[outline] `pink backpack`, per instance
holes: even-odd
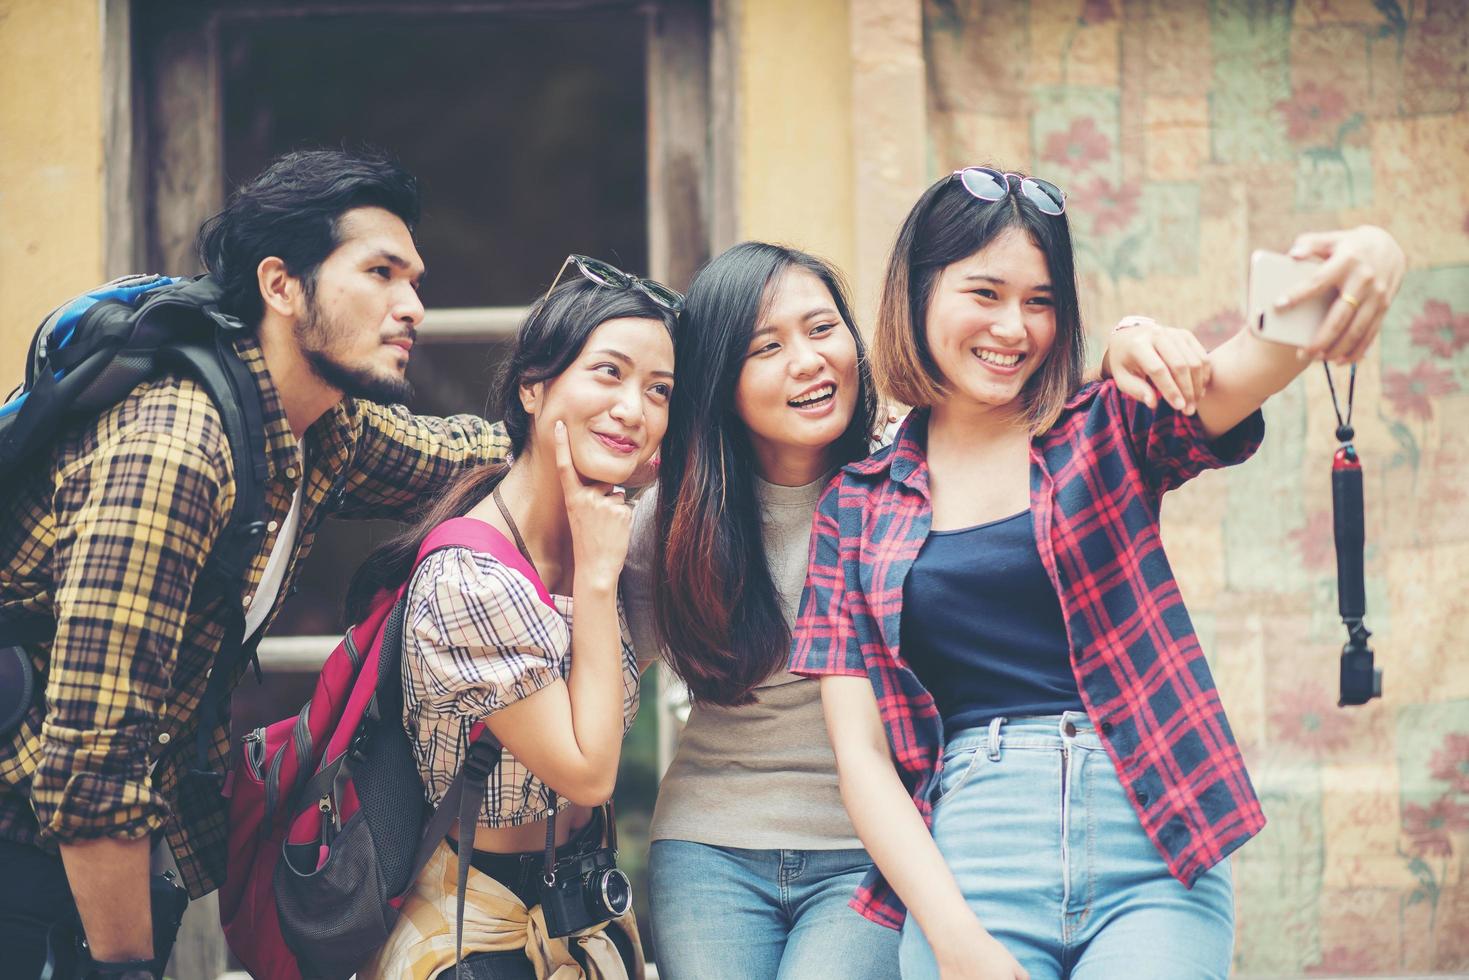
[[[246,734],[225,784],[230,820],[227,880],[220,890],[220,918],[229,947],[257,980],[346,980],[386,942],[411,885],[457,817],[472,827],[480,808],[488,775],[499,761],[500,747],[480,722],[472,728],[469,754],[437,809],[428,808],[409,738],[402,728],[401,668],[408,582],[393,591],[380,593],[366,619],[349,629],[320,672],[314,694],[297,715]],[[472,518],[454,518],[436,527],[424,540],[414,566],[444,547],[465,547],[488,554],[526,576],[549,606],[552,600],[537,575],[515,546],[490,525]],[[463,847],[461,853],[460,902],[471,848]]]

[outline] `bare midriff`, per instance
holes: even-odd
[[[544,849],[546,838],[546,819],[531,823],[501,828],[477,828],[474,838],[474,850],[505,854],[540,851]],[[575,832],[586,826],[593,816],[594,808],[573,805],[558,813],[556,823],[556,845],[560,846],[568,841]],[[451,835],[457,840],[462,840],[457,821]]]

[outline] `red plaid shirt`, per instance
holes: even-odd
[[[1207,469],[1239,463],[1254,453],[1264,433],[1259,411],[1223,437],[1210,442],[1195,417],[1125,399],[1109,381],[1086,386],[1073,396],[1055,427],[1031,441],[1030,499],[1038,550],[1058,593],[1068,632],[1073,669],[1085,704],[1143,826],[1173,875],[1189,887],[1198,877],[1260,830],[1265,821],[1160,540],[1160,496]],[[845,468],[821,498],[813,525],[809,572],[793,634],[792,671],[799,674],[867,676],[873,686],[899,775],[925,821],[931,820],[930,791],[937,785],[943,741],[942,724],[933,700],[899,652],[904,580],[930,531],[932,512],[925,452],[928,412],[915,410],[903,424],[892,446]],[[893,928],[900,928],[907,910],[874,868],[850,904],[865,917]]]

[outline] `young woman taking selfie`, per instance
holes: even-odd
[[[853,902],[868,918],[902,930],[900,961],[904,978],[1224,978],[1232,958],[1233,898],[1227,856],[1265,823],[1159,539],[1160,497],[1202,471],[1243,461],[1259,446],[1264,426],[1258,407],[1309,364],[1296,350],[1241,333],[1213,351],[1196,375],[1205,381],[1180,402],[1124,399],[1114,381],[1082,384],[1084,344],[1063,195],[1053,184],[971,167],[935,183],[912,208],[891,255],[874,343],[874,370],[884,395],[915,407],[886,451],[845,467],[818,506],[791,667],[796,674],[818,676],[845,804],[878,869]],[[1332,357],[1356,358],[1372,339],[1403,273],[1404,254],[1384,231],[1365,228],[1302,240],[1327,261],[1313,287],[1342,289],[1316,340]]]

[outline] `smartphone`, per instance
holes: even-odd
[[[1316,259],[1295,259],[1283,254],[1258,250],[1251,255],[1248,297],[1248,327],[1253,334],[1266,340],[1298,347],[1305,347],[1311,342],[1336,296],[1335,289],[1312,297],[1286,311],[1278,311],[1273,307],[1276,299],[1289,292],[1316,272],[1322,263]]]

